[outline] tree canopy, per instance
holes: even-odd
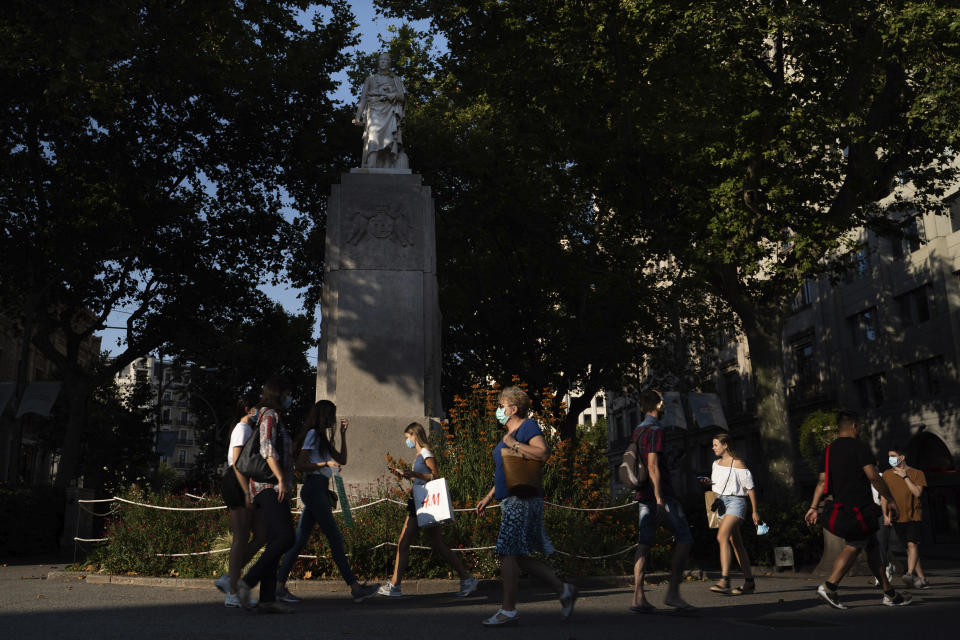
[[[3,146],[0,202],[4,223],[0,241],[0,301],[62,375],[71,415],[62,444],[58,485],[70,482],[76,467],[85,404],[95,388],[134,358],[167,346],[196,343],[258,302],[251,294],[260,283],[281,271],[300,233],[322,206],[316,192],[348,157],[340,138],[346,111],[329,97],[337,85],[332,76],[348,62],[343,49],[355,42],[353,18],[345,1],[327,1],[309,26],[298,21],[311,2],[268,0],[211,3],[113,2],[80,6],[69,2],[8,2],[0,19],[0,79],[5,89],[0,105],[0,136]],[[117,310],[126,313],[126,338],[109,364],[94,372],[81,366],[76,355],[84,339],[106,326]],[[283,215],[285,203],[306,214],[291,225]],[[60,331],[66,338],[66,354],[58,351],[50,339]]]

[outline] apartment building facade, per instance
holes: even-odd
[[[174,469],[179,476],[184,476],[195,464],[200,452],[200,444],[197,439],[195,418],[190,410],[190,395],[187,391],[190,373],[166,361],[150,355],[136,359],[117,374],[117,383],[120,390],[132,390],[136,385],[148,384],[150,389],[148,404],[143,407],[150,410],[154,418],[154,442],[161,461]]]

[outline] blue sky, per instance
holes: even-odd
[[[372,0],[355,0],[350,3],[357,20],[360,42],[355,51],[372,51],[378,47],[378,35],[387,38],[389,26],[400,26],[400,21],[377,15]],[[291,313],[302,313],[304,309],[298,295],[300,291],[282,283],[278,285],[265,285],[261,287],[269,296],[280,303]],[[122,346],[118,346],[117,339],[123,339],[124,331],[116,329],[108,329],[98,334],[102,337],[102,349],[114,354],[122,351]],[[342,84],[334,95],[337,99],[347,102],[353,102],[351,88],[346,83],[346,73],[339,78]],[[109,326],[124,326],[129,311],[118,310],[111,314],[107,321]],[[314,347],[306,354],[312,366],[317,364],[317,351]],[[319,337],[320,314],[318,309],[314,338]],[[357,138],[357,146],[361,144],[361,136],[358,129]],[[309,16],[304,17],[309,21]]]

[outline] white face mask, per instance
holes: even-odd
[[[897,456],[889,456],[888,459],[889,465],[892,467],[897,467],[899,464],[899,457]]]

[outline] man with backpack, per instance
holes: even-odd
[[[853,564],[860,550],[866,550],[868,565],[884,594],[882,604],[889,606],[904,606],[912,601],[911,596],[897,593],[890,584],[881,561],[877,540],[874,534],[877,529],[880,509],[874,502],[870,489],[871,484],[886,501],[887,513],[891,521],[896,521],[899,511],[887,485],[880,476],[874,463],[874,457],[868,446],[859,439],[861,428],[856,413],[841,410],[837,415],[837,437],[827,448],[824,459],[824,467],[805,518],[807,525],[814,525],[819,519],[818,506],[823,495],[832,495],[834,503],[829,513],[825,513],[823,526],[836,535],[844,539],[845,544],[835,560],[831,575],[817,590],[818,596],[833,608],[844,610],[849,608],[838,600],[837,591],[839,583]]]
[[[664,429],[660,422],[666,411],[663,399],[659,391],[647,390],[640,393],[639,403],[644,415],[642,423],[634,429],[633,441],[637,443],[637,460],[645,466],[647,479],[639,486],[636,497],[639,502],[639,524],[638,546],[634,568],[634,595],[630,610],[637,613],[649,613],[656,609],[645,599],[644,582],[650,548],[653,543],[658,524],[662,523],[674,534],[675,540],[669,584],[664,600],[665,605],[680,611],[690,612],[695,609],[680,597],[679,586],[693,541],[687,520],[672,488],[669,472],[662,463]]]

